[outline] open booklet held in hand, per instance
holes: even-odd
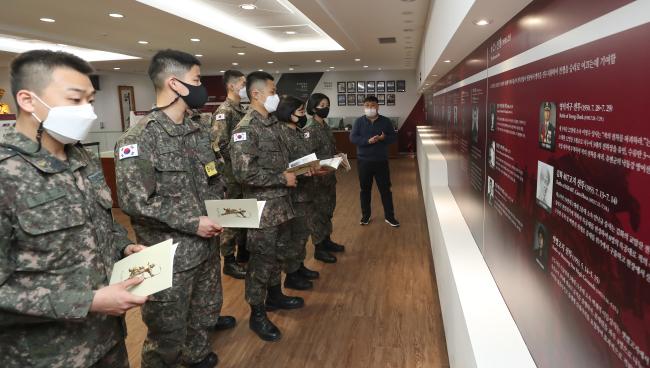
[[[290,163],[288,169],[285,171],[294,173],[296,175],[302,175],[310,171],[310,169],[319,169],[319,161],[315,153],[313,153],[296,160],[295,160]]]
[[[149,247],[137,253],[131,255],[115,263],[109,284],[113,284],[121,282],[134,277],[143,277],[145,281],[132,287],[129,291],[134,294],[140,296],[147,296],[172,287],[174,257],[178,244],[173,242],[173,238]]]
[[[259,228],[262,214],[266,201],[258,201],[255,199],[234,199],[232,200],[206,200],[205,203],[208,216],[214,222],[225,228]]]
[[[337,170],[342,166],[346,172],[350,171],[351,167],[345,153],[339,153],[330,159],[322,160],[320,162],[320,167],[329,170]]]

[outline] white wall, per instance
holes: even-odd
[[[417,102],[419,96],[417,89],[415,77],[412,70],[398,70],[394,71],[367,71],[325,72],[314,91],[325,94],[331,99],[330,117],[357,117],[363,115],[363,106],[343,106],[339,107],[337,103],[337,82],[358,81],[379,81],[406,80],[406,92],[393,92],[396,96],[396,102],[395,106],[389,106],[383,105],[379,107],[380,114],[391,117],[399,117],[399,125],[401,125],[408,116]],[[330,88],[324,88],[327,82],[331,83]]]

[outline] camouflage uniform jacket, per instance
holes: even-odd
[[[224,174],[225,179],[228,184],[234,184],[236,182],[232,173],[232,167],[229,148],[230,140],[233,131],[237,125],[242,119],[246,113],[246,109],[239,103],[237,103],[230,99],[226,99],[224,103],[220,105],[213,115],[212,122],[212,132],[211,136],[212,142],[212,146],[215,152],[220,152],[225,161]]]
[[[287,123],[281,122],[281,129],[282,139],[289,152],[289,160],[290,162],[310,154],[313,152],[310,145],[310,141],[308,140],[309,134],[299,127],[293,128]],[[292,199],[294,203],[299,202],[311,202],[313,187],[313,178],[302,175],[298,177],[298,187],[292,191]]]
[[[107,285],[114,264],[122,255],[123,249],[131,243],[124,228],[114,222],[111,212],[112,200],[99,162],[80,146],[66,146],[67,161],[63,162],[44,150],[34,153],[36,143],[12,129],[0,141],[0,367],[87,367],[105,355],[124,335],[120,318],[89,312],[93,297],[93,291]]]
[[[320,160],[332,158],[333,156],[337,154],[336,143],[334,136],[330,128],[327,124],[321,124],[312,118],[305,128],[306,137],[310,141],[312,153],[314,151]],[[336,184],[336,176],[334,172],[327,175],[313,178],[316,185],[332,185]]]
[[[231,138],[230,147],[230,155],[232,159],[233,173],[237,181],[243,185],[244,198],[255,198],[266,201],[266,205],[263,211],[260,226],[262,228],[277,226],[295,217],[291,196],[291,188],[286,187],[287,183],[283,173],[289,166],[289,153],[282,139],[281,126],[276,117],[271,114],[266,118],[251,108],[235,129]]]
[[[118,141],[115,148],[117,189],[121,208],[129,215],[138,240],[146,244],[155,244],[170,238],[180,243],[176,252],[174,266],[176,272],[192,268],[206,260],[210,252],[210,247],[215,246],[213,239],[205,239],[196,235],[200,216],[206,216],[204,200],[223,199],[224,185],[219,170],[221,170],[220,159],[211,148],[208,128],[186,117],[182,124],[175,124],[163,111],[154,111],[128,130]],[[125,154],[127,148],[130,154]]]

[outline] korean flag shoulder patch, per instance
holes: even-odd
[[[215,120],[224,120],[225,118],[225,114],[221,113],[220,114],[216,114],[215,116]]]
[[[233,141],[236,142],[245,141],[247,140],[247,136],[246,132],[241,132],[233,134]]]
[[[127,158],[135,157],[139,156],[138,149],[138,145],[136,144],[130,144],[132,145],[128,145],[122,146],[119,150],[119,160],[121,160]]]

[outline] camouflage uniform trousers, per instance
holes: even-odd
[[[142,355],[142,368],[178,367],[182,364],[192,364],[200,361],[212,351],[208,334],[217,321],[223,301],[218,250],[214,250],[204,262],[191,269],[178,272],[174,272],[172,288],[153,294],[142,308],[142,318],[148,329],[148,334],[143,346]]]
[[[110,350],[97,362],[92,365],[91,368],[129,368],[129,363],[128,356],[124,340],[121,340]]]
[[[248,229],[224,228],[223,232],[220,236],[220,246],[221,254],[224,258],[235,254],[235,249],[236,245],[245,246],[247,238],[246,234]],[[233,183],[227,185],[226,199],[241,199],[243,196],[241,185],[237,183]]]
[[[247,248],[250,254],[245,283],[245,293],[246,301],[251,305],[259,305],[265,302],[268,287],[279,285],[281,282],[281,262],[278,256],[284,253],[283,249],[289,246],[291,235],[291,220],[276,226],[258,229],[248,229],[247,234]]]
[[[319,244],[329,237],[333,231],[332,220],[336,204],[336,184],[319,186],[317,191],[314,192],[311,213],[308,217],[308,222],[313,244]]]
[[[294,206],[296,217],[290,221],[291,234],[288,246],[278,248],[278,258],[285,273],[289,274],[297,271],[306,258],[306,246],[310,233],[308,221],[308,216],[312,208],[312,202],[294,202]]]

